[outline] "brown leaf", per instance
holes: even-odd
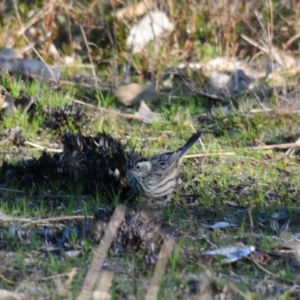
[[[144,101],[142,101],[139,108],[138,112],[137,112],[133,115],[138,119],[148,124],[159,121],[161,119],[159,114],[157,114],[151,111],[151,110]]]

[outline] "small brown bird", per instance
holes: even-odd
[[[178,171],[178,169],[183,159],[184,155],[202,135],[202,131],[199,131],[192,135],[183,147],[173,152],[169,152],[147,158],[132,153],[128,158],[126,164],[127,181],[130,187],[137,193],[148,197],[157,198],[168,196],[168,201],[175,188]]]

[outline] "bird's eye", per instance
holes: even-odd
[[[140,169],[140,165],[136,165],[136,169],[139,170]]]

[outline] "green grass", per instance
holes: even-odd
[[[282,158],[280,152],[269,152],[274,159],[265,159],[264,151],[242,150],[237,149],[249,145],[263,132],[275,130],[270,119],[268,127],[260,128],[258,133],[253,124],[236,114],[221,118],[215,118],[216,129],[208,130],[201,124],[193,122],[195,128],[204,128],[205,134],[202,140],[208,152],[224,150],[237,152],[235,156],[213,156],[185,159],[181,169],[178,191],[170,204],[162,208],[162,222],[177,238],[177,246],[169,261],[168,267],[161,285],[159,299],[165,299],[170,295],[175,298],[179,295],[189,295],[191,286],[188,282],[192,276],[198,276],[203,268],[210,269],[210,284],[215,292],[220,292],[229,281],[231,271],[248,279],[235,285],[245,297],[240,298],[260,299],[251,282],[264,279],[265,274],[247,259],[243,259],[232,265],[223,265],[221,257],[212,258],[207,261],[202,261],[200,252],[211,248],[211,244],[221,247],[239,242],[256,245],[263,251],[277,250],[281,244],[279,240],[273,238],[275,234],[271,229],[272,213],[286,208],[291,220],[290,228],[297,228],[299,221],[293,217],[297,212],[299,198],[290,195],[288,190],[299,187],[299,177],[295,163],[292,158]],[[186,111],[176,122],[176,127],[172,124],[177,113],[166,113],[164,122],[150,125],[145,125],[135,121],[123,119],[118,121],[104,117],[103,129],[108,128],[111,133],[117,131],[118,136],[124,136],[130,145],[136,145],[145,155],[161,153],[181,147],[193,131],[185,124],[186,120],[191,121],[191,113]],[[1,193],[1,211],[10,215],[37,218],[60,215],[71,215],[79,209],[84,216],[92,213],[94,207],[104,205],[101,194],[79,201],[78,196],[82,195],[81,185],[70,187],[67,193],[74,196],[67,199],[50,199],[41,197],[37,199],[34,192],[37,187],[33,187],[20,196],[15,197],[10,193]],[[120,257],[111,254],[107,261],[108,265],[114,265],[116,259],[122,261],[122,273],[129,271],[134,256],[135,271],[127,278],[116,272],[112,290],[112,299],[116,299],[121,292],[134,295],[138,298],[143,296],[146,285],[141,283],[153,273],[148,269],[145,273],[143,258],[133,253],[125,254]],[[73,267],[82,268],[91,258],[91,253],[95,246],[94,241],[83,239],[83,255],[75,258],[57,256],[51,253],[47,254],[39,264],[41,278],[68,272]],[[10,258],[5,268],[9,265],[14,266],[19,281],[32,277],[28,268],[24,263],[28,251],[33,251],[31,255],[33,266],[38,262],[34,252],[41,247],[39,239],[32,241],[31,246],[18,242],[14,247],[18,250],[15,258]],[[264,265],[268,270],[278,276],[271,279],[274,283],[279,282],[288,286],[295,280],[294,273],[289,269],[293,259],[280,258],[279,264]],[[44,144],[49,144],[52,134],[43,135],[41,128],[43,119],[38,115],[31,120],[24,116],[21,123],[24,131],[24,137],[34,137]],[[237,227],[213,230],[202,226],[225,220],[230,223],[237,224]],[[218,129],[228,125],[228,119],[232,121],[226,132],[231,128],[238,128],[238,133],[233,136],[226,134],[219,135]],[[41,196],[44,191],[50,195],[59,193],[59,185],[51,183],[51,191],[47,191],[47,186],[38,187]],[[82,269],[74,280],[70,291],[75,295],[80,287],[79,278],[85,275]],[[256,238],[250,234],[250,222],[247,208],[252,205],[253,230],[261,237]],[[288,169],[294,174],[287,181],[277,168]],[[120,204],[119,196],[112,193],[110,207]],[[14,126],[9,116],[5,121],[1,123],[2,128]],[[202,147],[198,143],[189,153],[203,153]],[[245,208],[239,211],[227,205],[226,200]],[[136,207],[142,208],[151,204],[141,198]],[[56,290],[55,283],[51,281],[43,283],[51,290]],[[76,246],[77,234],[71,233],[71,246]],[[14,273],[7,272],[6,279],[16,281]],[[0,287],[10,289],[14,286],[2,282]],[[264,227],[260,227],[257,221],[259,217],[264,219]],[[91,122],[85,129],[89,132],[94,129]],[[182,194],[195,194],[193,201],[190,197],[183,197]],[[16,181],[13,187],[22,189]],[[218,279],[217,274],[223,274],[224,279]],[[69,123],[66,128],[72,129]],[[190,206],[191,201],[196,204]],[[34,209],[30,208],[34,203]]]
[[[177,96],[175,89],[155,103],[147,103],[151,109],[162,116],[162,121],[150,124],[83,106],[80,119],[68,117],[62,121],[55,115],[63,107],[74,104],[74,98],[93,105],[130,114],[135,113],[139,107],[125,108],[118,103],[111,93],[95,88],[89,70],[75,66],[66,70],[63,79],[83,71],[88,79],[82,84],[64,82],[56,88],[36,80],[26,81],[19,77],[1,75],[1,84],[15,99],[16,107],[12,114],[0,113],[0,142],[7,138],[11,130],[19,126],[22,130],[21,139],[9,138],[1,146],[1,157],[10,163],[41,156],[41,152],[23,144],[26,140],[48,148],[62,148],[61,137],[65,131],[81,132],[86,135],[94,135],[103,131],[122,141],[127,148],[134,147],[146,156],[175,150],[181,147],[194,131],[191,127],[204,130],[203,142],[206,150],[197,142],[187,154],[219,153],[216,155],[185,159],[182,165],[176,192],[171,202],[162,208],[156,201],[140,197],[134,202],[126,198],[125,205],[132,209],[143,209],[157,217],[162,223],[162,228],[176,238],[176,247],[169,259],[160,287],[159,299],[193,299],[195,290],[212,293],[216,297],[227,292],[232,299],[296,299],[291,290],[299,284],[299,262],[293,254],[281,251],[291,246],[290,237],[299,231],[300,176],[299,169],[299,149],[294,156],[285,156],[285,150],[253,150],[252,146],[291,142],[299,138],[300,115],[285,115],[249,114],[250,108],[262,106],[245,95],[232,100],[235,106],[228,114],[218,109],[224,104],[199,96]],[[21,221],[0,222],[0,258],[2,262],[0,284],[1,289],[25,292],[30,299],[73,299],[78,294],[98,243],[95,239],[93,229],[81,236],[84,221],[66,220],[43,224],[32,224],[24,228]],[[0,211],[10,216],[37,219],[78,215],[89,216],[98,208],[115,207],[122,202],[117,191],[108,191],[110,200],[99,191],[94,194],[85,193],[79,182],[64,187],[61,181],[51,180],[41,186],[29,181],[26,185],[18,177],[6,182],[0,182],[0,196]],[[193,40],[194,46],[186,61],[201,60],[225,53],[232,55],[245,46],[237,47],[240,31],[250,36],[257,16],[244,16],[244,6],[233,7],[234,1],[225,11],[238,11],[238,17],[229,15],[220,19],[220,6],[214,8],[207,2],[200,6],[196,3],[174,3],[173,11],[179,16],[173,38],[175,53],[182,52],[187,39]],[[110,253],[105,260],[105,268],[115,273],[111,291],[112,299],[143,298],[155,266],[146,263],[144,253],[128,248],[122,254]],[[112,24],[116,19],[105,15],[106,23],[104,28],[98,15],[93,21],[93,14],[82,15],[82,11],[90,11],[90,0],[83,3],[76,2],[72,8],[72,17],[89,29],[87,37],[97,73],[109,83],[115,81],[116,70],[111,69],[113,58],[111,46],[103,35],[103,28],[124,39],[126,29],[123,22]],[[131,62],[122,40],[117,43],[119,52],[116,57],[118,72],[122,73],[122,64],[126,61],[137,69],[131,80],[138,81],[150,68],[156,78],[168,68],[178,65],[182,60],[169,49],[159,49],[154,65],[149,68],[150,60],[147,51],[153,51],[152,45],[145,50],[147,54],[135,54]],[[244,258],[232,264],[223,264],[221,256],[207,258],[202,255],[203,251],[236,244],[241,243],[255,246],[258,252],[251,258]],[[68,232],[70,238],[64,250],[54,250],[42,243],[42,237],[46,228],[54,232],[78,225],[79,229]],[[298,10],[291,7],[289,12],[284,9],[286,32],[297,32]],[[55,27],[53,41],[62,33],[60,28],[69,28],[70,15],[64,12],[66,7],[58,5],[60,27]],[[255,1],[249,12],[261,11],[267,23],[279,1],[275,1],[271,7]],[[89,63],[85,53],[82,57],[71,43],[62,45],[62,53],[76,56],[76,62]],[[279,45],[287,43],[277,32],[282,33],[282,13],[275,15],[274,39]],[[18,26],[14,12],[7,15],[1,35]],[[207,79],[202,73],[188,70],[186,76],[204,85]],[[34,14],[36,8],[20,3],[19,10],[24,22],[28,11]],[[272,108],[277,108],[275,98],[263,96],[260,101]],[[78,269],[69,287],[64,285],[73,266]],[[219,229],[210,228],[217,222],[227,222],[236,226]],[[193,10],[197,11],[196,29],[187,35],[188,28],[193,25]],[[97,11],[111,11],[111,7],[98,3]],[[46,41],[37,45],[38,50],[45,51],[49,45]],[[289,46],[295,54],[298,49],[298,43]],[[221,152],[234,152],[234,155],[220,155]],[[246,53],[255,52],[252,47],[247,47]],[[255,35],[261,36],[260,29],[255,28]],[[22,47],[25,41],[20,39],[17,44]],[[34,100],[34,105],[27,107],[30,100]],[[227,19],[235,19],[232,25]],[[264,268],[259,268],[254,260]],[[18,194],[14,189],[23,191]]]

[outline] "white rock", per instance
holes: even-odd
[[[132,47],[133,53],[141,52],[145,45],[154,39],[169,35],[174,29],[174,25],[170,22],[167,16],[164,12],[151,12],[145,16],[138,24],[131,28],[129,35],[127,38],[126,43],[128,47]]]
[[[221,89],[226,87],[230,80],[230,75],[225,73],[216,72],[212,72],[211,76],[210,74],[209,83],[208,81],[209,86],[210,86],[215,89]]]

